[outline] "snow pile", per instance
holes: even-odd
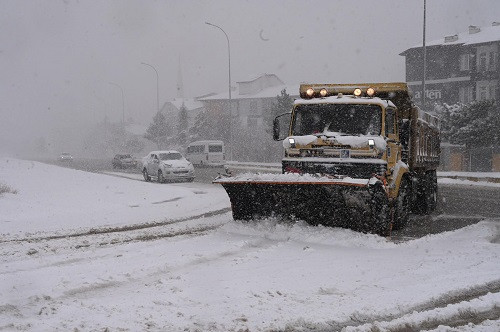
[[[348,177],[336,178],[332,176],[320,176],[312,174],[284,173],[286,174],[266,173],[244,173],[231,177],[223,177],[216,180],[213,182],[222,184],[226,183],[249,182],[256,182],[267,183],[269,182],[286,184],[305,183],[345,184],[361,185],[365,186],[370,183],[370,179],[355,179]]]

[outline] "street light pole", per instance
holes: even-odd
[[[214,24],[207,22],[204,23],[206,24],[215,27],[221,30],[224,34],[227,40],[228,48],[228,87],[229,105],[230,125],[229,123],[230,141],[230,158],[232,161],[233,157],[233,142],[232,127],[233,123],[232,114],[232,108],[231,87],[231,69],[230,48],[230,44],[228,36],[226,32],[220,27]]]
[[[426,69],[426,0],[424,0],[423,24],[423,68],[422,89],[422,108],[425,112],[425,89]]]
[[[111,82],[108,83],[115,86],[116,86],[121,90],[122,100],[122,125],[126,124],[125,123],[125,118],[124,101],[124,95],[123,88],[119,85],[115,83]]]
[[[158,112],[160,111],[159,104],[159,77],[158,72],[155,67],[147,63],[143,62],[140,63],[143,65],[145,65],[150,67],[156,72],[157,82],[157,108]]]

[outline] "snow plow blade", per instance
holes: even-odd
[[[274,174],[262,174],[258,175],[217,178],[214,183],[222,184],[230,199],[234,220],[256,220],[268,217],[276,217],[297,220],[303,220],[313,225],[337,226],[384,235],[390,231],[390,220],[388,199],[382,183],[377,179],[353,179],[349,178],[337,179],[326,177],[318,177],[309,175],[285,174],[278,175]]]

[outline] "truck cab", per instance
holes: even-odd
[[[282,161],[282,173],[320,174],[338,178],[369,179],[375,177],[383,181],[389,200],[397,200],[403,180],[409,189],[413,207],[417,206],[420,200],[427,201],[426,213],[435,208],[437,198],[436,169],[439,162],[439,126],[437,118],[418,109],[413,103],[405,83],[378,83],[374,84],[303,84],[300,88],[300,99],[295,100],[291,113],[282,114],[275,119],[274,128],[274,140],[283,140],[285,155]]]

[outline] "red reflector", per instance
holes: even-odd
[[[285,173],[301,173],[301,170],[297,168],[288,166],[285,169]]]

